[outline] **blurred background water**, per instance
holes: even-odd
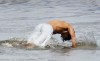
[[[37,24],[47,22],[53,19],[58,19],[70,22],[74,27],[75,29],[77,39],[84,40],[89,42],[90,41],[96,41],[97,47],[97,49],[92,49],[92,50],[88,48],[89,49],[69,49],[71,48],[63,49],[51,49],[41,50],[27,49],[15,48],[0,46],[0,61],[63,61],[61,60],[65,61],[68,60],[72,61],[73,58],[74,60],[75,61],[99,61],[100,59],[100,53],[99,49],[100,45],[100,31],[99,33],[100,27],[100,0],[0,0],[0,39],[1,41],[6,40],[8,40],[12,38],[18,38],[23,39],[28,37],[32,32],[34,28]],[[57,38],[57,40],[60,40],[60,38]]]

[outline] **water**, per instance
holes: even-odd
[[[98,0],[35,0],[0,0],[0,61],[68,61],[72,61],[73,58],[74,60],[75,61],[99,61],[100,59],[100,50],[99,52],[100,46],[100,32],[99,34],[100,26],[100,5],[100,1]],[[74,49],[69,47],[67,48],[63,48],[62,46],[58,46],[55,48],[39,49],[41,48],[33,49],[28,49],[20,45],[24,45],[21,43],[25,43],[26,39],[32,32],[34,28],[37,24],[47,22],[53,19],[58,19],[70,22],[74,27],[75,29],[77,40],[79,42],[83,44],[81,44],[81,45]],[[56,37],[58,41],[61,41],[60,37],[57,37],[60,35],[56,35],[53,37]],[[17,37],[19,39],[16,39]],[[14,37],[15,39],[13,39]],[[83,43],[81,42],[85,42]]]

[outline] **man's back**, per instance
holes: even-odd
[[[56,20],[52,20],[48,22],[51,26],[52,24],[52,26],[54,30],[54,31],[58,31],[58,32],[62,31],[67,30],[68,26],[69,28],[69,23],[68,23],[64,21]]]

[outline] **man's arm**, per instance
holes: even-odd
[[[75,32],[72,26],[69,24],[68,27],[68,31],[71,36],[72,46],[74,49],[76,46],[76,42],[75,38],[76,40],[75,36]]]

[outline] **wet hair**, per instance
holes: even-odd
[[[63,33],[62,32],[61,37],[64,43],[65,40],[66,41],[71,40],[71,36],[69,32],[65,32],[67,33]]]

